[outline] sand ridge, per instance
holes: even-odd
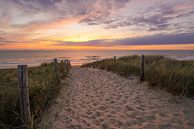
[[[138,84],[136,79],[131,80],[124,78],[112,73],[96,69],[80,68],[73,68],[70,74],[70,78],[67,79],[68,83],[68,87],[61,89],[59,97],[56,100],[54,104],[49,111],[49,114],[46,118],[46,124],[45,128],[56,129],[185,129],[194,129],[194,100],[187,98],[183,97],[178,99],[174,96],[164,91],[160,90],[155,90],[151,89],[145,84]]]

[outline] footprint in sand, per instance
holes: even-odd
[[[148,87],[147,84],[137,84],[135,78],[131,80],[124,78],[112,73],[100,70],[95,69],[79,68],[73,68],[71,71],[70,78],[67,79],[69,86],[65,88],[62,87],[60,93],[60,102],[55,103],[55,105],[49,109],[49,115],[44,119],[50,119],[50,123],[48,122],[43,122],[54,126],[48,129],[194,129],[194,100],[184,98],[188,101],[180,101],[177,103],[172,100],[172,95],[166,92],[158,90],[153,90]],[[62,108],[62,112],[58,107],[61,107],[61,102],[70,102],[70,104],[66,105],[67,107]],[[53,119],[55,113],[56,115],[55,119]],[[68,95],[63,93],[66,93],[68,90]],[[44,129],[40,127],[39,129]]]

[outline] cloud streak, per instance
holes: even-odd
[[[121,45],[160,45],[177,44],[194,44],[194,33],[182,33],[178,34],[160,34],[148,36],[141,37],[135,38],[129,38],[117,40],[114,41],[114,44],[118,44],[117,43]]]
[[[194,44],[194,33],[182,33],[180,34],[170,34],[172,35],[166,34],[160,34],[148,36],[133,38],[127,38],[115,40],[104,40],[106,39],[100,40],[95,40],[83,42],[71,42],[57,41],[53,41],[56,42],[54,45],[61,46],[115,46],[120,45],[124,46],[133,45],[164,45],[181,44]]]
[[[189,9],[186,5],[184,8],[177,8],[183,3],[175,3],[173,4],[164,4],[157,6],[155,6],[155,5],[146,10],[145,11],[135,15],[136,16],[128,16],[121,19],[114,20],[117,22],[111,22],[110,24],[106,24],[106,29],[116,29],[122,27],[129,27],[131,26],[142,27],[140,28],[148,31],[156,31],[167,30],[165,31],[173,30],[177,30],[181,27],[183,26],[177,26],[177,23],[181,24],[180,23],[184,24],[188,22],[184,21],[183,23],[183,21],[179,19],[183,19],[189,17],[194,16],[194,6],[189,7]],[[185,29],[191,25],[189,21],[187,26],[184,26]],[[192,20],[187,20],[194,22],[194,19],[189,18]],[[193,30],[194,32],[194,25],[192,25]],[[183,6],[185,4],[181,5]],[[176,29],[175,27],[176,24]]]

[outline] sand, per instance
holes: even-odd
[[[71,70],[70,77],[66,80],[69,84],[62,87],[59,95],[48,112],[44,117],[40,125],[40,129],[110,129],[194,129],[194,100],[184,97],[177,97],[170,94],[162,90],[156,89],[151,89],[146,83],[142,84],[138,83],[137,79],[130,79],[124,78],[112,73],[100,70],[95,69],[79,68],[74,68]]]

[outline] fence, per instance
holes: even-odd
[[[53,72],[51,77],[56,76],[52,79],[56,78],[54,79],[59,83],[55,83],[56,84],[60,84],[62,73],[68,73],[71,67],[71,64],[69,60],[61,60],[60,64],[57,60],[58,59],[54,59],[53,62],[51,62],[48,64],[42,64],[39,69],[39,67],[30,67],[29,69],[27,65],[18,65],[17,68],[17,75],[16,79],[18,87],[18,92],[19,92],[18,96],[19,102],[19,109],[18,111],[20,112],[19,117],[21,118],[19,118],[22,123],[22,126],[19,126],[23,129],[28,129],[33,128],[33,113],[31,113],[32,110],[30,109],[31,107],[30,96],[32,100],[32,96],[29,95],[29,89],[31,85],[30,84],[35,84],[31,82],[34,81],[36,77],[37,76],[38,76],[36,81],[41,80],[39,77],[42,75],[39,75],[44,66],[45,65],[45,67],[50,67],[47,69],[43,69],[47,72],[45,72],[43,78],[47,76],[51,76],[49,73]],[[9,92],[7,92],[3,94],[0,94],[4,97],[0,99],[5,102],[1,103],[1,104],[8,103],[10,103],[6,101],[8,100],[2,99],[8,97],[3,95]],[[51,91],[42,94],[44,99],[45,98],[47,98],[43,95],[51,93],[52,93],[52,89],[47,88]],[[3,124],[1,123],[2,117],[0,117],[0,129]],[[4,81],[2,81],[2,86],[6,88],[6,83],[4,86]],[[54,86],[54,83],[51,81],[50,80],[52,86]],[[7,74],[12,71],[8,69]],[[2,105],[2,107],[0,109],[4,109],[5,106]],[[33,92],[37,92],[38,88],[33,91]],[[50,68],[54,70],[46,71]],[[33,103],[36,99],[37,95],[33,100]],[[45,83],[48,83],[49,80],[46,80]],[[39,84],[43,83],[42,82],[40,83],[36,83],[36,85]],[[31,73],[33,72],[36,74],[32,76],[33,73]],[[36,104],[32,103],[33,106],[35,105],[36,107]],[[7,115],[6,112],[5,111],[4,114],[5,115]],[[0,113],[3,113],[3,111],[3,110],[2,110]],[[6,120],[6,116],[3,117],[5,117],[5,121]],[[10,109],[5,110],[7,109],[4,110],[6,111]],[[15,83],[14,85],[11,86],[15,86]],[[41,87],[41,84],[40,86],[37,87]],[[8,89],[10,88],[8,87],[7,87]],[[27,74],[30,73],[29,75]],[[1,76],[2,77],[3,73]],[[15,94],[15,89],[14,92]],[[2,93],[4,92],[3,90]],[[31,108],[33,108],[34,110],[34,107]]]
[[[115,72],[120,75],[125,77],[134,78],[133,74],[134,75],[139,77],[140,82],[146,81],[151,86],[163,88],[168,91],[174,94],[179,95],[183,95],[187,96],[192,97],[194,96],[194,68],[194,61],[181,61],[163,56],[157,55],[151,55],[143,56],[134,55],[132,56],[128,56],[120,57],[120,58],[116,60],[115,57],[113,58],[103,60],[96,62],[90,63],[83,66],[84,67],[91,67],[102,69],[109,71]],[[116,71],[115,68],[115,64],[116,66]],[[133,76],[128,76],[131,75]]]
[[[140,72],[140,82],[143,82],[144,81],[145,71],[145,56],[143,55],[141,55],[140,70],[139,74]],[[115,55],[113,58],[113,71],[116,72],[117,70],[117,58]],[[97,58],[96,63],[98,68],[98,66],[101,61],[102,65],[102,69],[105,69],[105,59],[102,59],[100,62]],[[90,67],[92,67],[91,65]]]
[[[30,105],[28,91],[28,83],[27,79],[28,81],[27,69],[27,65],[19,65],[18,68],[18,80],[19,94],[20,106],[21,114],[21,118],[22,118],[25,125],[27,125],[27,128],[32,128],[28,126],[31,125],[31,120]],[[61,79],[60,81],[60,73],[61,72],[62,73],[64,72],[68,73],[71,66],[71,64],[69,60],[61,60],[60,67],[58,66],[58,62],[56,57],[54,60],[54,68],[56,76],[58,82],[60,83]],[[60,72],[59,72],[59,69],[60,71]]]

